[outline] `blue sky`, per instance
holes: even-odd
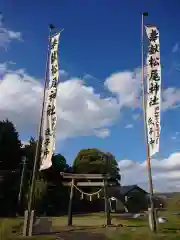
[[[65,28],[60,39],[60,68],[68,73],[68,77],[63,78],[59,81],[63,81],[69,78],[75,78],[84,79],[86,86],[92,86],[95,93],[101,94],[102,98],[115,97],[104,85],[105,80],[114,73],[120,73],[126,71],[132,72],[141,65],[141,48],[140,44],[141,28],[141,12],[148,11],[150,16],[146,18],[146,24],[156,24],[160,30],[161,54],[161,62],[164,67],[162,71],[162,79],[163,89],[173,87],[172,96],[168,95],[169,104],[167,110],[162,112],[162,126],[160,151],[156,158],[160,160],[169,157],[171,154],[179,152],[180,145],[179,136],[180,128],[179,124],[180,117],[178,105],[180,101],[179,83],[180,69],[180,52],[179,48],[180,36],[180,32],[178,29],[178,23],[180,20],[179,10],[180,4],[179,0],[167,1],[160,0],[158,1],[129,0],[125,1],[94,0],[88,1],[84,0],[70,1],[65,0],[43,1],[43,5],[40,1],[6,0],[1,0],[0,9],[4,16],[4,27],[21,33],[21,40],[8,42],[8,51],[0,47],[0,63],[11,61],[17,64],[11,64],[10,68],[14,70],[21,69],[25,69],[27,75],[42,81],[45,69],[45,59],[47,47],[48,24],[53,23],[59,29]],[[83,134],[87,136],[69,136],[66,140],[58,142],[57,147],[57,151],[61,151],[66,157],[69,163],[71,163],[78,151],[82,148],[89,148],[94,147],[111,152],[116,156],[117,160],[134,160],[138,162],[142,162],[146,159],[143,130],[143,120],[141,115],[134,121],[135,116],[141,114],[140,108],[130,108],[124,107],[119,110],[119,114],[116,118],[113,125],[108,127],[111,132],[109,136],[105,138],[100,138],[90,134]],[[25,140],[31,133],[21,131],[21,138]],[[31,135],[35,134],[34,128]],[[79,119],[74,119],[75,123]]]

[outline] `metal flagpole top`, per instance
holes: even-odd
[[[51,39],[52,38],[63,31],[64,31],[64,28],[59,31],[52,34],[52,30],[56,28],[55,27],[53,24],[49,24],[49,28],[51,33],[51,36],[48,38]]]
[[[49,27],[51,30],[55,28],[54,25],[50,24],[49,23]]]
[[[53,24],[49,24],[49,26],[50,30],[55,29],[55,26]],[[61,32],[65,29],[64,28],[59,31],[60,32]]]

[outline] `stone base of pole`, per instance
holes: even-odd
[[[33,225],[35,221],[35,212],[36,211],[32,210],[30,215],[29,224],[28,223],[28,210],[25,210],[24,214],[24,218],[23,231],[23,236],[32,236],[33,226]]]
[[[25,210],[24,213],[24,217],[23,230],[23,236],[27,236],[27,230],[28,216],[28,210]]]
[[[33,228],[33,226],[35,222],[35,212],[36,211],[32,210],[30,216],[29,227],[28,232],[28,236],[32,236]]]
[[[148,218],[149,222],[148,220],[149,224],[149,227],[152,232],[156,232],[157,230],[158,224],[157,217],[157,213],[156,209],[150,208],[148,208]]]

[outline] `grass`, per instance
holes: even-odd
[[[180,239],[179,237],[180,235],[177,233],[169,234],[161,233],[155,234],[151,233],[145,229],[141,229],[140,231],[138,230],[122,230],[124,231],[113,233],[115,234],[108,239],[117,240],[121,239],[124,240],[139,240],[143,239],[150,240],[165,240],[163,239],[172,240],[178,240]]]
[[[0,220],[0,240],[22,240],[27,239],[38,240],[42,239],[47,240],[52,240],[57,239],[57,236],[59,236],[66,240],[75,239],[87,239],[85,240],[94,239],[102,240],[109,239],[114,240],[118,239],[127,240],[137,240],[145,238],[147,240],[154,239],[180,240],[180,217],[172,214],[168,212],[162,212],[160,215],[168,218],[169,222],[163,224],[159,224],[159,229],[157,234],[153,234],[149,231],[147,218],[141,219],[123,219],[117,214],[112,214],[112,222],[113,226],[108,228],[104,227],[106,223],[104,213],[77,215],[73,217],[73,227],[67,227],[67,216],[57,217],[52,217],[52,236],[35,236],[31,238],[27,238],[17,236],[17,233],[13,233],[14,228],[19,232],[22,219],[17,218],[11,219]]]
[[[12,235],[13,231],[19,230],[21,222],[22,222],[22,220],[17,218],[8,218],[10,219],[6,218],[8,219],[0,219],[0,239],[4,239],[3,240],[7,239]]]
[[[180,232],[180,216],[176,215],[172,213],[171,214],[167,211],[163,211],[165,212],[161,212],[161,216],[164,217],[166,217],[168,220],[168,222],[161,225],[159,226],[163,226],[161,228],[165,229],[169,229],[170,231],[178,229]],[[176,212],[178,212],[177,210]]]

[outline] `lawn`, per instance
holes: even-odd
[[[106,223],[104,214],[102,213],[83,215],[77,215],[73,217],[73,227],[67,227],[67,216],[57,217],[52,217],[52,226],[51,233],[43,236],[36,236],[28,239],[37,240],[39,239],[50,240],[60,239],[60,237],[65,240],[77,239],[79,240],[84,239],[88,240],[92,239],[103,240],[114,240],[118,239],[127,240],[136,240],[145,238],[146,240],[153,239],[159,239],[180,240],[180,226],[180,217],[173,214],[164,211],[161,215],[166,217],[169,219],[169,223],[159,224],[159,229],[157,234],[153,234],[149,231],[148,227],[147,218],[141,219],[123,219],[117,214],[112,214],[112,226],[107,228],[104,223]],[[10,240],[22,240],[27,238],[20,237],[16,236],[18,235],[15,231],[19,231],[18,228],[22,222],[22,219],[15,218],[17,219],[10,219],[0,220],[0,239],[3,240],[9,239]]]

